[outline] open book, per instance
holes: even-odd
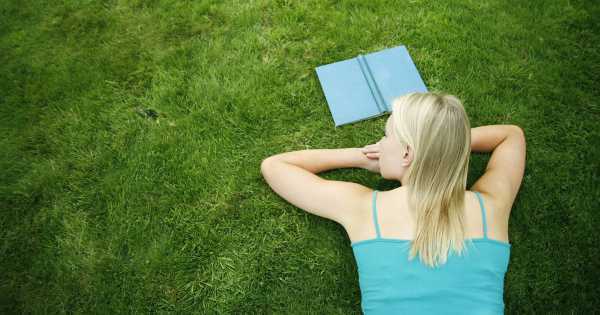
[[[392,102],[395,98],[411,92],[427,92],[427,88],[423,82],[405,46],[395,47],[364,55],[360,54],[354,58],[316,67],[316,71],[319,79],[335,124],[335,127],[383,115],[392,111]]]

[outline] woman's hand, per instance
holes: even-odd
[[[367,158],[363,167],[363,168],[376,173],[380,173],[379,161],[380,151],[380,146],[378,141],[377,143],[368,145],[362,148],[361,147],[361,151]]]

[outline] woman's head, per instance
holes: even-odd
[[[425,176],[430,179],[436,174],[457,176],[461,170],[467,167],[470,154],[470,123],[463,106],[459,99],[452,95],[437,93],[412,93],[395,99],[392,105],[393,112],[386,121],[385,134],[380,141],[380,168],[383,178],[399,180],[404,186],[409,184],[409,171],[425,172],[433,176]]]
[[[400,180],[403,186],[407,186],[409,194],[409,203],[417,221],[417,233],[410,256],[419,252],[422,260],[433,266],[437,260],[445,262],[447,250],[453,245],[460,252],[464,238],[463,221],[464,196],[466,188],[471,142],[470,123],[461,101],[454,96],[441,93],[410,93],[394,100],[392,113],[386,123],[386,134],[380,142],[380,171],[384,178]]]

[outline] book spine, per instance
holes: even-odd
[[[371,70],[365,57],[361,53],[356,57],[364,77],[368,85],[372,95],[377,105],[379,110],[381,113],[385,112],[389,110],[381,93],[372,74]]]

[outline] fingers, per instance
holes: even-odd
[[[371,144],[366,146],[361,149],[363,153],[374,153],[379,152],[379,145],[377,144]]]
[[[380,157],[380,153],[376,152],[377,153],[366,153],[366,155],[368,158],[377,159]]]

